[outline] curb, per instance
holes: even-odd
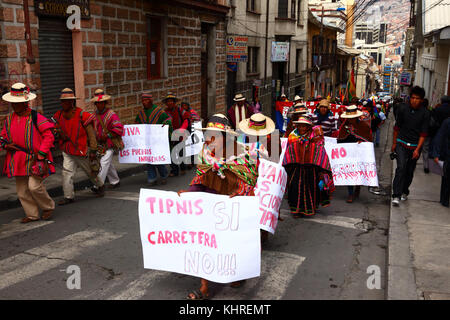
[[[127,177],[137,173],[141,173],[145,171],[146,165],[139,165],[134,167],[128,168],[118,172],[119,178]],[[0,200],[0,211],[4,211],[10,209],[16,208],[22,206],[19,200],[10,201],[6,199],[4,200]],[[90,180],[86,177],[81,180],[74,182],[74,187],[75,191],[82,190],[91,186],[92,184]],[[51,187],[47,189],[48,194],[52,197],[58,197],[63,195],[62,185],[60,185],[55,187]]]
[[[387,300],[419,300],[415,278],[414,267],[412,261],[412,257],[410,247],[409,233],[407,225],[407,210],[402,210],[401,206],[397,207],[393,206],[391,201],[390,208],[388,246],[388,255],[387,259],[388,271],[386,296]],[[396,165],[393,164],[391,182],[395,174],[395,169]]]

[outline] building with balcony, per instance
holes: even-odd
[[[240,61],[227,61],[226,85],[227,107],[231,107],[235,93],[243,93],[249,102],[258,97],[261,103],[263,112],[269,116],[274,114],[274,102],[283,92],[291,101],[296,94],[303,96],[305,91],[307,48],[307,2],[299,0],[280,0],[274,1],[252,0],[232,0],[230,3],[231,9],[227,17],[227,38],[236,37],[247,40],[248,56]]]

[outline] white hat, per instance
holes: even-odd
[[[344,112],[341,116],[341,118],[357,118],[363,115],[363,112],[359,111],[356,105],[351,105],[346,107],[345,114]]]
[[[21,83],[16,83],[12,85],[10,92],[3,95],[2,98],[5,101],[13,103],[18,103],[31,101],[35,99],[37,94],[31,93],[30,94],[30,90],[25,84]]]
[[[303,100],[303,97],[301,97],[297,95],[294,97],[294,102],[299,100]]]
[[[238,101],[243,101],[247,99],[241,94],[236,94],[233,100],[237,102]]]

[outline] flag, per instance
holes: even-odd
[[[347,84],[348,88],[348,99],[349,103],[355,96],[356,98],[356,89],[354,75],[354,71],[352,68],[351,72],[351,76]]]

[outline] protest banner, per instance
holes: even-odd
[[[163,126],[159,124],[138,124],[136,125],[125,125],[122,138],[125,148],[119,152],[119,163],[132,163],[165,164],[171,164],[168,130],[168,125]]]
[[[273,234],[275,233],[279,215],[279,210],[286,190],[287,174],[282,164],[285,152],[286,152],[288,139],[286,138],[281,138],[281,151],[279,163],[275,163],[261,158],[258,169],[258,179],[254,191],[259,200],[258,212],[260,228]]]
[[[141,189],[139,200],[139,214],[140,232],[143,251],[144,268],[174,272],[193,276],[220,283],[227,283],[260,276],[261,259],[260,236],[258,218],[254,209],[259,201],[256,197],[242,196],[232,197],[200,192],[186,192],[179,195],[173,192],[145,189]]]
[[[325,141],[325,148],[330,161],[335,186],[353,186],[360,185],[378,187],[378,182],[376,162],[373,143],[369,142],[355,143],[345,143],[337,144],[334,138],[327,138]]]
[[[279,162],[278,164],[264,159],[260,159],[260,163],[258,169],[258,179],[254,191],[259,200],[258,210],[259,216],[259,224],[261,229],[274,234],[276,229],[279,215],[279,210],[286,190],[287,174],[283,166]]]
[[[196,121],[198,122],[193,122],[192,127],[192,131],[190,137],[187,139],[185,147],[185,155],[186,157],[194,155],[197,155],[201,151],[203,146],[204,140],[203,132],[200,130],[194,130],[197,129],[201,129],[202,125],[201,121]]]

